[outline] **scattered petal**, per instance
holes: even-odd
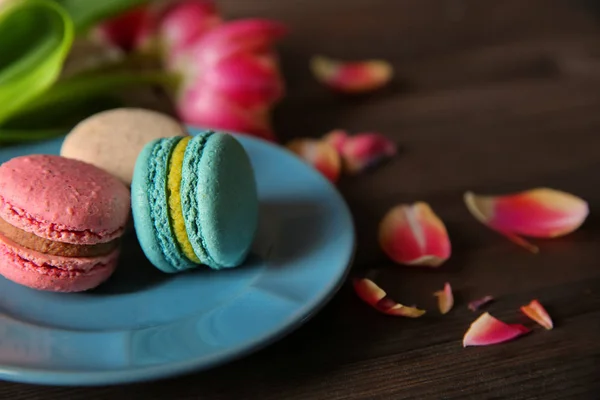
[[[336,129],[324,135],[323,140],[329,143],[341,154],[343,153],[343,148],[349,137],[348,133],[344,130]]]
[[[318,81],[335,90],[346,93],[360,93],[372,91],[380,88],[384,86],[392,79],[393,71],[391,64],[386,61],[380,60],[372,60],[345,62],[321,56],[314,56],[310,62],[311,69]]]
[[[534,252],[538,249],[518,235],[541,238],[551,238],[565,235],[572,232],[581,226],[589,214],[588,204],[580,198],[568,193],[548,188],[539,188],[517,193],[500,196],[480,196],[468,191],[463,198],[469,210],[479,221],[507,237],[514,242]]]
[[[495,344],[510,341],[531,331],[521,324],[507,324],[497,319],[486,312],[471,324],[468,330],[463,337],[463,347],[472,346],[482,346]]]
[[[520,308],[521,311],[530,318],[546,329],[549,330],[553,329],[553,322],[551,318],[547,312],[538,300],[533,300],[527,305]]]
[[[386,297],[387,293],[371,280],[366,278],[361,279],[353,279],[354,288],[359,297],[368,304],[374,306],[378,304],[380,300]]]
[[[396,144],[386,137],[377,133],[364,133],[352,136],[346,141],[343,147],[342,154],[344,161],[344,166],[346,171],[353,174],[363,171],[378,165],[387,159],[396,155],[397,151]]]
[[[323,140],[331,144],[340,154],[343,160],[344,170],[352,175],[372,168],[378,165],[397,154],[397,147],[395,143],[385,136],[379,133],[361,133],[349,136],[347,132],[343,130],[334,130],[323,136]]]
[[[587,203],[581,199],[568,193],[552,189],[540,188],[502,196],[478,196],[470,192],[466,193],[466,202],[475,216],[483,222],[500,231],[517,233],[527,236],[544,238],[561,236],[572,232],[582,224],[589,212]]]
[[[427,203],[418,202],[412,205],[402,204],[391,209],[382,220],[379,230],[379,240],[381,248],[391,259],[400,264],[436,267],[440,265],[450,257],[451,251],[451,244],[444,224],[435,214]]]
[[[447,281],[444,286],[443,290],[434,292],[434,294],[438,299],[438,306],[441,314],[445,314],[449,312],[452,308],[454,304],[454,299],[452,289],[450,284]]]
[[[402,305],[389,298],[383,290],[371,280],[364,278],[362,279],[355,279],[353,283],[354,284],[354,288],[358,296],[369,305],[381,312],[389,315],[400,316],[415,318],[422,316],[427,311]]]
[[[487,295],[489,296],[484,296],[483,298],[477,299],[470,302],[469,301],[468,308],[472,311],[477,311],[478,309],[494,300],[493,296]]]
[[[286,147],[308,163],[313,166],[332,182],[337,182],[340,172],[341,166],[341,162],[338,154],[331,145],[323,141],[312,139],[297,139],[288,143]]]

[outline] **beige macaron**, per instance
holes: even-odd
[[[62,145],[60,156],[87,162],[105,170],[122,180],[125,184],[130,185],[136,160],[143,147],[151,141],[159,138],[188,135],[185,127],[172,117],[155,111],[137,108],[119,108],[101,112],[91,116],[77,124],[66,137]]]

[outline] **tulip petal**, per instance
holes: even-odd
[[[443,290],[434,292],[434,294],[438,299],[438,306],[441,314],[445,314],[449,312],[452,308],[454,304],[454,299],[452,289],[450,284],[447,281],[444,286]]]
[[[360,93],[372,91],[380,88],[384,86],[392,79],[393,71],[391,64],[386,61],[380,60],[367,60],[361,61],[345,62],[322,56],[314,56],[310,62],[310,67],[317,80],[334,90],[346,93]]]
[[[115,17],[105,21],[96,27],[93,32],[95,36],[105,43],[110,44],[128,52],[139,49],[152,33],[154,20],[150,9],[145,6],[136,7]]]
[[[389,298],[383,290],[371,280],[365,278],[361,279],[355,279],[353,282],[354,288],[358,296],[364,301],[380,312],[390,315],[407,317],[412,318],[416,318],[422,316],[426,311],[415,308],[402,305]]]
[[[354,287],[357,293],[362,300],[369,304],[373,306],[375,305],[387,295],[386,292],[377,285],[370,279],[362,278],[364,279],[354,279],[353,281]]]
[[[482,223],[503,234],[516,243],[536,253],[537,248],[517,235],[541,238],[551,238],[565,235],[572,232],[581,226],[589,214],[588,204],[580,198],[568,193],[548,188],[538,188],[517,193],[500,196],[480,196],[468,191],[465,195],[464,200],[470,212]]]
[[[327,142],[333,146],[340,155],[343,153],[343,149],[345,144],[348,139],[349,135],[345,130],[337,129],[330,132],[323,136],[323,140]]]
[[[163,46],[168,53],[176,53],[181,51],[192,45],[208,32],[222,23],[222,20],[214,3],[212,0],[179,0],[168,6],[162,14],[159,29],[159,33]]]
[[[477,311],[478,309],[494,300],[494,298],[493,297],[488,295],[489,296],[484,296],[483,298],[477,299],[470,302],[469,301],[468,308],[472,311]]]
[[[209,86],[223,96],[244,107],[255,108],[267,107],[281,99],[284,91],[282,79],[276,65],[268,59],[256,57],[250,54],[240,54],[225,59],[206,71],[202,79],[205,85]]]
[[[274,45],[275,41],[281,38],[288,31],[283,24],[274,21],[259,19],[245,19],[222,24],[209,31],[181,54],[173,54],[175,58],[181,57],[191,60],[186,65],[202,70],[230,56],[241,53],[250,54],[262,54],[266,52]],[[176,65],[178,60],[173,60]]]
[[[296,154],[319,171],[328,179],[332,182],[337,182],[340,173],[341,165],[340,159],[338,154],[332,146],[326,142],[312,139],[297,139],[287,143],[287,148]]]
[[[527,305],[520,308],[521,311],[531,319],[546,329],[549,330],[553,329],[553,322],[551,318],[543,306],[539,302],[538,300],[533,300]]]
[[[253,135],[276,142],[271,125],[270,116],[273,106],[284,96],[284,85],[272,46],[276,40],[285,33],[285,26],[276,22],[258,19],[249,19],[219,24],[179,51],[176,48],[166,61],[168,68],[182,75],[184,83],[177,100],[178,114],[185,123],[211,128]]]
[[[194,87],[185,90],[177,103],[177,110],[180,118],[190,125],[194,125],[209,129],[220,130],[243,134],[247,134],[257,136],[266,140],[275,141],[275,138],[272,132],[267,112],[252,112],[225,99],[218,93],[200,88]]]
[[[337,129],[330,132],[323,137],[324,140],[332,145],[342,156],[344,169],[346,173],[355,174],[370,169],[380,164],[387,159],[397,154],[397,147],[395,143],[385,136],[379,133],[360,133],[350,136],[346,131]]]
[[[437,217],[428,204],[422,202],[418,202],[412,205],[401,204],[391,209],[382,220],[379,230],[379,240],[381,248],[391,259],[400,264],[436,267],[440,265],[450,257],[451,245],[446,229],[442,221]]]
[[[349,137],[343,145],[342,155],[344,160],[344,167],[347,172],[354,174],[374,167],[380,164],[385,160],[396,155],[397,151],[396,144],[386,137],[378,133],[363,133]]]
[[[520,324],[507,324],[497,319],[486,312],[471,324],[463,338],[463,347],[472,346],[482,346],[495,344],[509,341],[529,332],[531,330]]]

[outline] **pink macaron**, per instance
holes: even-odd
[[[125,185],[107,172],[88,163],[52,155],[31,155],[13,158],[0,166],[0,274],[16,283],[40,290],[63,292],[80,292],[96,287],[109,278],[116,268],[121,239],[130,214],[130,193]]]

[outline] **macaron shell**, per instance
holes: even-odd
[[[108,279],[116,269],[119,253],[118,249],[104,256],[85,258],[50,256],[23,247],[0,235],[0,275],[16,283],[38,290],[65,292],[77,292],[91,289],[99,285]]]
[[[193,267],[193,263],[187,259],[177,246],[168,217],[168,206],[166,196],[166,185],[168,161],[171,152],[181,138],[174,137],[162,140],[158,139],[147,144],[139,155],[134,172],[131,189],[133,218],[139,243],[146,256],[154,266],[166,273],[173,273]]]
[[[182,174],[182,204],[190,241],[202,263],[216,269],[240,266],[248,254],[254,238],[258,222],[258,198],[254,172],[248,156],[241,144],[230,134],[206,132],[191,140],[186,151]]]
[[[30,155],[13,158],[0,166],[0,217],[15,227],[46,239],[75,244],[96,244],[110,241],[122,235],[130,213],[130,191],[117,179],[108,173],[90,164],[53,155]]]
[[[98,113],[80,122],[65,138],[60,152],[62,156],[87,162],[107,171],[128,185],[131,183],[137,157],[147,143],[159,138],[177,136],[187,136],[188,134],[184,127],[176,120],[165,114],[150,110],[135,108],[119,108]]]

